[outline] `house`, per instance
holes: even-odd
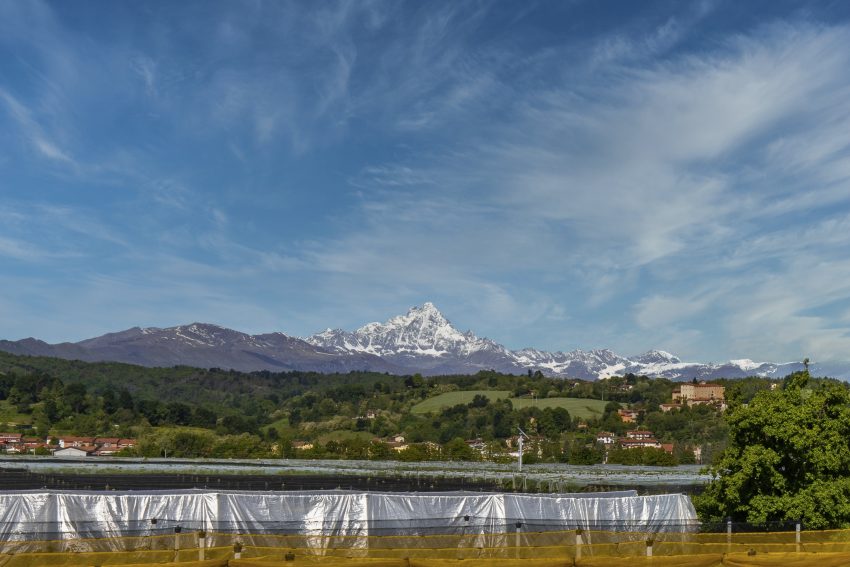
[[[18,433],[0,433],[0,450],[6,453],[13,454],[21,452],[22,442],[22,434]]]
[[[626,438],[630,440],[645,440],[654,439],[654,435],[653,432],[645,430],[631,430],[626,432]]]
[[[678,403],[672,403],[668,404],[660,404],[659,406],[662,412],[668,412],[674,409],[679,409],[683,407],[683,405]]]
[[[95,450],[93,454],[95,456],[111,456],[117,453],[120,450],[115,447],[109,447],[111,448],[104,447],[100,447]]]
[[[702,464],[702,446],[698,445],[693,447],[693,453],[696,464]]]
[[[623,409],[618,409],[618,414],[622,422],[627,423],[632,423],[636,422],[639,415],[639,410]]]
[[[18,433],[0,433],[0,445],[16,445],[22,443],[22,434]]]
[[[470,448],[477,451],[482,454],[482,455],[486,453],[487,449],[487,444],[484,440],[479,437],[479,438],[467,440],[465,442]]]
[[[383,443],[396,452],[400,452],[405,450],[410,446],[402,440],[401,442],[395,441],[388,441]]]
[[[670,454],[672,455],[674,451],[674,444],[672,443],[664,443],[666,444],[661,444],[661,449],[665,451],[665,453]]]
[[[95,453],[96,448],[92,446],[70,447],[55,450],[52,454],[56,457],[63,458],[68,458],[87,457]]]
[[[44,439],[36,437],[23,437],[21,446],[22,446],[21,452],[32,453],[37,449],[41,447],[46,447],[47,445]]]
[[[596,442],[606,445],[611,445],[615,443],[617,439],[616,435],[611,432],[606,432],[602,431],[597,434],[596,438]]]
[[[620,439],[620,447],[624,449],[647,448],[652,448],[661,449],[663,445],[654,439]]]
[[[296,450],[308,450],[313,449],[314,445],[311,441],[302,441],[298,440],[296,441],[292,441],[291,444],[292,448]]]
[[[136,446],[136,440],[131,438],[96,438],[93,443],[98,449],[94,452],[95,456],[111,456],[125,449],[130,449]]]
[[[689,406],[705,404],[717,405],[721,410],[726,408],[725,399],[725,387],[720,385],[701,382],[698,384],[688,383],[684,383],[678,386],[672,393],[672,401],[675,403],[687,404]]]
[[[95,439],[94,437],[65,436],[58,438],[60,448],[76,447],[77,448],[85,446],[90,446],[94,445]]]

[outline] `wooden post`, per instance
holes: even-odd
[[[175,552],[179,552],[180,546],[179,544],[180,540],[180,535],[182,530],[181,526],[175,526],[174,529],[174,550]]]
[[[582,553],[583,537],[583,532],[581,528],[576,530],[576,544],[575,559],[575,563],[581,560]]]
[[[801,550],[801,525],[800,521],[797,521],[795,529],[795,535],[796,551],[798,554]]]
[[[522,522],[518,521],[515,523],[516,529],[515,544],[516,550],[516,554],[517,558],[521,558],[520,550],[521,544]]]
[[[732,540],[732,519],[731,517],[727,517],[727,547],[729,552],[731,552]]]

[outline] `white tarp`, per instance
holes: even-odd
[[[696,523],[696,513],[688,496],[671,494],[641,497],[637,496],[586,498],[575,498],[558,495],[505,494],[505,518],[509,523],[518,524],[524,531],[547,531],[558,525],[565,529],[629,530],[640,531],[677,531]]]
[[[696,515],[689,498],[684,495],[633,496],[631,492],[590,495],[483,493],[375,493],[340,491],[243,492],[189,490],[179,491],[102,492],[26,491],[0,493],[0,542],[113,537],[172,533],[177,525],[185,532],[196,530],[248,534],[300,534],[324,541],[320,536],[341,536],[503,533],[576,529],[639,529],[643,531],[683,531],[696,524]]]

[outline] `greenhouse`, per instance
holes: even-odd
[[[139,565],[198,567],[515,567],[612,567],[616,565],[695,566],[850,565],[850,531],[759,533],[703,533],[688,496],[677,494],[639,496],[633,491],[586,494],[539,494],[452,492],[409,493],[333,491],[250,492],[193,490],[120,492],[23,491],[0,493],[0,567]]]
[[[321,536],[371,536],[447,534],[491,534],[572,529],[596,529],[668,531],[686,530],[695,525],[696,515],[688,497],[680,495],[637,496],[634,491],[591,494],[531,494],[460,492],[444,493],[389,493],[334,491],[312,492],[231,492],[190,490],[186,491],[95,492],[25,491],[0,493],[0,526],[4,541],[81,539],[152,535],[175,529],[221,533],[261,533]]]

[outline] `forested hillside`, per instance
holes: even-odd
[[[150,368],[114,363],[91,363],[39,357],[25,357],[0,353],[0,420],[3,428],[46,438],[63,434],[139,437],[135,453],[145,456],[303,457],[425,459],[506,459],[519,427],[529,434],[536,450],[526,458],[579,463],[601,462],[605,451],[595,442],[599,431],[621,435],[633,428],[650,429],[659,441],[676,446],[672,456],[650,451],[613,452],[613,457],[658,464],[693,461],[692,449],[700,445],[707,460],[725,444],[726,428],[719,411],[706,405],[661,412],[659,405],[670,401],[675,382],[632,375],[594,382],[547,378],[539,374],[510,375],[484,371],[476,374],[427,378],[363,372],[341,374],[245,372],[184,367]],[[743,403],[771,384],[767,379],[752,378],[725,382],[732,403]],[[636,422],[626,424],[616,412],[623,407],[635,410]]]

